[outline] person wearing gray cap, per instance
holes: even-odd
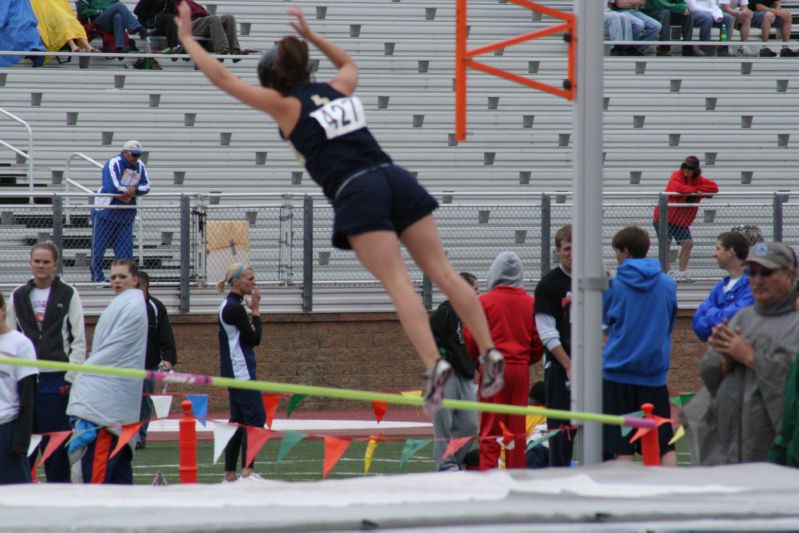
[[[113,243],[116,260],[133,258],[133,224],[137,211],[126,206],[136,206],[136,196],[145,195],[150,191],[150,181],[144,164],[141,160],[142,152],[142,145],[137,140],[129,140],[124,144],[121,152],[108,160],[104,165],[102,171],[102,184],[97,192],[105,196],[95,196],[91,217],[93,229],[92,257],[91,262],[91,276],[93,282],[104,282],[103,259],[107,247]]]
[[[762,242],[751,248],[745,264],[755,304],[739,311],[728,323],[724,322],[713,328],[709,341],[709,347],[700,362],[700,374],[705,386],[685,407],[679,417],[685,427],[693,460],[703,465],[728,464],[765,461],[770,447],[781,428],[783,415],[783,399],[787,374],[799,345],[799,315],[796,308],[797,293],[795,287],[797,263],[794,251],[784,243]]]

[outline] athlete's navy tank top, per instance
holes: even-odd
[[[332,200],[339,186],[345,179],[358,171],[378,165],[392,162],[368,130],[363,109],[356,96],[347,97],[326,83],[311,83],[294,87],[288,95],[298,98],[302,106],[299,119],[288,140],[301,158],[301,162],[314,180],[321,186],[326,197]]]

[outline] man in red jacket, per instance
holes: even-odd
[[[481,400],[486,402],[526,406],[528,402],[529,380],[529,366],[541,360],[543,353],[543,347],[537,331],[534,319],[534,299],[522,287],[523,278],[520,257],[514,252],[501,252],[488,271],[487,284],[490,291],[480,296],[480,302],[485,312],[496,348],[505,356],[505,387],[495,395]],[[506,443],[506,464],[508,468],[526,468],[526,417],[489,413],[482,413],[480,423],[480,470],[497,468],[501,445],[496,440],[503,435],[500,423],[504,424],[513,436],[512,443]],[[470,331],[466,329],[464,333],[468,352],[476,362],[479,350]]]
[[[713,181],[702,176],[699,159],[694,156],[688,156],[682,163],[680,168],[672,173],[664,192],[677,192],[682,196],[668,196],[668,204],[682,203],[691,204],[698,204],[702,199],[710,196],[693,196],[698,193],[712,194],[718,192],[718,185]],[[687,276],[687,268],[693,244],[690,227],[697,214],[698,207],[667,207],[668,228],[666,237],[670,245],[672,238],[681,247],[678,260],[678,273],[670,272],[677,282],[689,283],[693,281]],[[659,239],[664,237],[658,233],[659,207],[655,207],[654,214],[654,226]]]

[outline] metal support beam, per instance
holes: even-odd
[[[667,273],[670,269],[670,240],[668,236],[668,196],[662,193],[658,197],[659,217],[657,226],[658,240],[658,255],[662,271]]]
[[[190,199],[187,195],[182,195],[180,201],[180,283],[179,306],[180,312],[186,313],[190,311],[190,279],[191,256],[191,245],[190,241],[191,229],[191,208]]]
[[[63,197],[57,194],[53,199],[52,207],[53,211],[53,242],[58,250],[62,260],[58,262],[57,271],[59,275],[63,275],[63,251],[64,247],[63,230],[63,224],[64,220],[63,213]]]
[[[540,223],[541,229],[541,248],[540,252],[541,262],[541,269],[540,276],[542,277],[551,270],[551,252],[552,248],[551,233],[551,196],[547,194],[543,194],[541,200],[541,219]]]
[[[577,98],[573,110],[574,138],[573,161],[574,166],[573,247],[572,292],[575,297],[572,303],[572,409],[597,413],[602,413],[602,370],[601,341],[602,292],[601,284],[584,282],[605,277],[605,271],[602,261],[602,233],[603,131],[603,3],[595,0],[575,0],[574,6],[577,17]],[[579,442],[579,457],[584,465],[600,463],[602,459],[602,425],[586,421],[582,426]]]
[[[306,195],[303,201],[303,276],[302,299],[302,312],[310,312],[313,310],[313,206],[313,197]]]

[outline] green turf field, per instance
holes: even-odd
[[[274,464],[281,441],[275,440],[267,442],[256,458],[255,471],[267,479],[297,481],[322,479],[323,455],[323,440],[300,441],[279,464]],[[168,483],[178,483],[178,470],[179,454],[177,442],[173,441],[147,442],[147,449],[137,451],[133,461],[134,479],[135,483],[150,484],[158,471],[164,475]],[[419,451],[406,463],[403,471],[399,470],[401,452],[405,445],[404,441],[389,441],[380,443],[374,455],[369,475],[436,471],[432,443]],[[353,441],[327,479],[349,478],[364,475],[364,457],[367,441]],[[199,441],[197,453],[198,471],[198,481],[202,483],[220,483],[223,476],[224,457],[216,464],[212,464],[213,441]]]

